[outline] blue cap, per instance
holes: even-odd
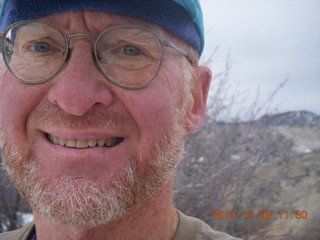
[[[3,0],[0,15],[0,30],[3,31],[11,24],[18,21],[35,19],[55,13],[76,10],[94,10],[117,13],[144,20],[158,25],[178,36],[187,42],[196,49],[200,56],[203,50],[204,42],[203,16],[200,4],[198,0],[112,0]]]

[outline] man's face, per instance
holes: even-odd
[[[182,151],[185,137],[186,108],[189,97],[186,93],[184,73],[181,67],[182,56],[172,51],[166,51],[161,71],[152,83],[140,90],[126,90],[115,86],[108,82],[95,66],[92,56],[93,39],[79,37],[71,40],[72,56],[62,71],[52,79],[45,83],[33,85],[20,82],[11,75],[8,70],[4,70],[0,82],[0,126],[2,134],[3,156],[4,163],[17,185],[21,193],[30,203],[35,210],[56,221],[93,227],[121,217],[138,204],[149,199],[171,178]],[[56,24],[68,34],[85,33],[96,36],[106,28],[116,25],[134,24],[150,28],[163,39],[169,38],[160,28],[142,21],[113,14],[98,12],[83,11],[57,14],[43,18],[43,20]]]

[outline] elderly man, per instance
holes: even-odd
[[[211,75],[210,69],[196,65],[203,48],[203,30],[201,9],[198,1],[194,0],[4,0],[1,11],[2,53],[0,84],[0,127],[4,166],[22,195],[33,208],[35,222],[19,230],[1,234],[0,239],[83,239],[142,240],[235,239],[228,235],[211,230],[206,224],[197,219],[185,216],[174,208],[172,198],[173,176],[182,153],[185,139],[188,133],[196,132],[201,126],[205,116],[207,95],[210,83]]]

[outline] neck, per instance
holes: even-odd
[[[93,229],[88,229],[83,227],[71,225],[65,225],[48,221],[44,216],[35,211],[34,210],[36,228],[37,230],[37,239],[40,240],[68,239],[73,240],[101,240],[99,239],[108,240],[110,239],[115,240],[131,239],[132,240],[168,240],[172,239],[176,230],[178,221],[178,217],[172,201],[172,191],[173,181],[171,181],[160,190],[152,199],[133,210],[130,214],[117,221],[106,224]]]

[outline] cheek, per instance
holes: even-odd
[[[31,85],[27,85],[22,83],[17,80],[6,70],[1,76],[0,85],[1,92],[0,97],[0,126],[2,131],[3,129],[11,142],[16,143],[19,138],[19,142],[26,138],[25,134],[26,130],[26,122],[29,114],[39,101],[40,97],[39,93],[39,89],[37,90]]]
[[[169,130],[172,124],[172,120],[173,110],[170,102],[167,98],[166,101],[159,101],[155,100],[157,96],[152,97],[154,98],[148,99],[146,98],[147,102],[142,104],[137,108],[135,112],[136,116],[136,122],[138,126],[139,134],[138,144],[138,149],[137,149],[141,156],[147,156],[150,152],[154,151],[154,148],[157,144]]]
[[[139,134],[140,151],[146,153],[153,148],[156,143],[160,140],[169,132],[170,132],[173,125],[175,112],[181,100],[182,90],[183,87],[181,73],[174,71],[168,71],[168,69],[164,69],[154,81],[144,89],[141,90],[140,93],[134,91],[135,95],[128,101],[132,104],[130,111],[138,126]]]

